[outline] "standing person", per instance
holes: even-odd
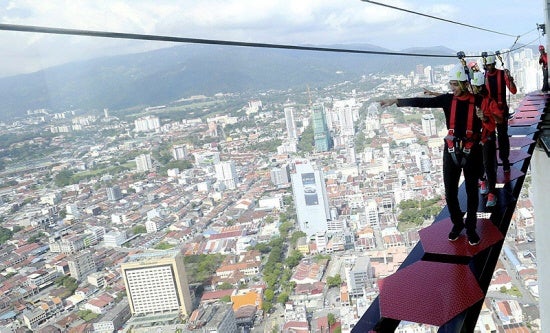
[[[480,238],[476,231],[477,221],[477,210],[479,202],[478,187],[478,181],[482,167],[482,155],[480,142],[481,120],[475,115],[475,106],[481,106],[482,97],[470,94],[468,90],[468,78],[463,65],[457,64],[449,73],[449,83],[452,93],[441,94],[435,97],[395,98],[380,100],[380,106],[385,107],[393,105],[426,108],[442,108],[445,115],[448,135],[445,139],[445,148],[443,152],[443,173],[446,201],[453,226],[448,236],[449,241],[456,241],[465,227],[469,245],[476,245],[480,243]],[[467,196],[467,216],[464,222],[464,214],[461,210],[458,198],[459,181],[462,171],[464,175]]]
[[[547,54],[543,45],[539,45],[539,50],[540,54],[539,59],[539,63],[542,67],[543,78],[543,82],[541,90],[543,92],[548,92],[549,88],[548,81],[548,65]]]
[[[502,110],[503,120],[500,124],[497,124],[497,136],[499,151],[499,156],[502,162],[504,174],[509,176],[510,168],[509,156],[510,152],[510,146],[508,132],[509,107],[507,103],[506,92],[506,87],[512,94],[516,94],[517,88],[511,75],[508,69],[496,69],[496,59],[495,55],[490,55],[486,57],[486,64],[485,83],[488,93],[488,97],[494,99]]]
[[[480,72],[479,66],[478,65],[476,61],[472,60],[468,62],[467,66],[469,69],[470,78],[473,78],[475,73]]]
[[[488,97],[488,93],[485,87],[485,80],[483,72],[475,72],[473,78],[472,83],[475,93],[483,97],[481,107],[477,108],[476,114],[482,121],[481,143],[482,147],[483,163],[483,170],[480,182],[480,194],[487,195],[486,207],[492,207],[496,205],[497,199],[495,189],[497,172],[496,149],[496,128],[497,124],[503,121],[502,116],[502,111],[494,100]]]

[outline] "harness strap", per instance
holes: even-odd
[[[496,100],[499,106],[503,106],[503,97],[502,99],[503,93],[503,83],[502,79],[503,79],[504,72],[498,71],[498,69],[496,73],[497,87],[497,96]],[[489,98],[493,98],[491,91],[488,77],[488,73],[486,73],[485,78],[485,85],[489,94]]]
[[[465,140],[459,139],[457,142],[454,135],[455,131],[457,102],[458,98],[454,97],[451,105],[448,135],[444,138],[447,145],[448,152],[450,153],[453,160],[456,165],[463,166],[466,164],[466,159],[470,152],[474,144],[475,139],[473,131],[473,127],[475,104],[475,99],[474,95],[469,95],[469,103],[465,136]],[[457,152],[455,148],[455,144],[459,144],[458,148],[464,155],[460,162],[458,161]]]

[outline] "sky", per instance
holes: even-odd
[[[371,44],[395,51],[416,47],[445,46],[454,50],[464,50],[468,55],[480,51],[490,51],[508,49],[517,43],[536,45],[545,41],[545,36],[541,38],[536,25],[544,23],[544,0],[473,1],[423,0],[378,0],[377,2],[501,33],[484,31],[389,8],[359,0],[133,0],[0,0],[0,24],[7,24],[142,34],[276,44],[301,45]],[[140,52],[177,45],[169,42],[127,40],[80,36],[69,36],[0,30],[0,77],[32,72],[59,64],[105,56]]]

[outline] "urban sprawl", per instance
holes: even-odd
[[[244,332],[349,332],[378,294],[378,281],[395,272],[419,239],[418,230],[430,225],[445,206],[441,157],[446,130],[441,109],[380,108],[377,100],[390,96],[421,96],[423,89],[448,92],[446,73],[455,61],[446,66],[419,65],[409,73],[398,75],[366,75],[356,82],[349,81],[323,88],[262,92],[253,97],[224,94],[187,98],[172,104],[143,108],[131,114],[105,109],[100,114],[76,110],[59,112],[43,109],[28,111],[26,117],[0,124],[0,318],[0,332]],[[534,222],[527,178],[477,324],[478,332],[499,331],[511,327],[539,328],[537,272],[534,243]],[[525,93],[539,89],[542,80],[537,57],[527,48],[505,60],[519,87],[518,95],[509,97],[512,110]],[[399,332],[436,332],[438,328],[402,322]],[[223,109],[230,102],[241,101],[238,107]]]

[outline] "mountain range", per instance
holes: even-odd
[[[165,104],[175,100],[195,95],[212,95],[216,93],[234,93],[283,89],[309,86],[316,87],[352,79],[371,73],[400,73],[412,71],[417,64],[432,65],[447,64],[451,62],[450,58],[434,58],[370,54],[361,54],[231,46],[186,44],[147,52],[106,57],[60,65],[29,74],[0,78],[0,120],[9,120],[23,115],[29,110],[45,108],[56,112],[74,109],[119,109],[134,106],[147,106]],[[407,49],[399,52],[408,53],[452,55],[457,53],[447,48],[440,47]],[[317,46],[327,48],[340,48],[381,52],[394,52],[374,45],[363,44],[359,45],[343,45]]]

